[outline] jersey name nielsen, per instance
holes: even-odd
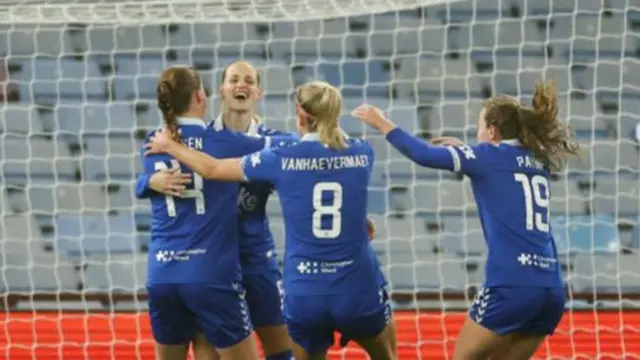
[[[204,142],[202,137],[187,137],[183,139],[184,144],[188,147],[195,150],[199,150],[199,151],[204,149]]]

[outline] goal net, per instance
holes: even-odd
[[[640,317],[636,311],[640,288],[638,211],[640,207],[638,138],[640,118],[640,0],[482,0],[453,2],[421,0],[236,0],[126,1],[70,0],[62,1],[0,0],[0,85],[0,183],[0,309],[0,357],[7,359],[145,359],[154,356],[144,293],[151,212],[147,201],[135,200],[133,186],[140,169],[139,146],[146,133],[162,122],[154,100],[157,76],[164,67],[178,63],[194,64],[212,92],[212,118],[218,109],[216,94],[223,67],[238,58],[251,61],[261,72],[266,96],[259,109],[269,127],[294,131],[292,92],[296,85],[311,79],[322,79],[342,88],[347,113],[363,101],[381,106],[405,129],[424,136],[451,135],[475,142],[476,117],[486,96],[504,92],[529,102],[535,81],[554,78],[560,90],[561,116],[573,126],[585,150],[581,161],[574,161],[551,183],[551,222],[570,291],[567,312],[556,334],[545,342],[536,356],[541,359],[640,359]],[[388,279],[398,330],[399,359],[444,359],[452,357],[453,345],[475,290],[482,282],[486,249],[468,182],[450,174],[416,167],[356,121],[345,115],[341,125],[349,134],[366,136],[375,147],[376,165],[370,188],[369,209],[379,229],[374,245]],[[276,197],[268,205],[272,231],[282,254],[284,229]],[[357,348],[331,349],[331,359],[365,359]]]

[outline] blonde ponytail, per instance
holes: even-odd
[[[316,128],[319,136],[320,142],[327,145],[329,148],[336,149],[343,149],[347,147],[344,135],[340,128],[336,127],[331,127],[326,124],[326,122],[318,121]]]
[[[339,125],[339,119],[341,114],[343,102],[342,96],[338,89],[325,82],[319,81],[313,81],[298,88],[296,95],[298,104],[308,117],[309,127],[308,131],[313,131],[318,133],[320,142],[333,149],[343,149],[347,147],[344,134]]]

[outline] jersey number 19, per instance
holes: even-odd
[[[205,204],[203,192],[203,180],[201,176],[193,172],[192,176],[194,187],[194,189],[185,191],[180,198],[192,198],[195,200],[196,214],[201,215],[205,213]],[[171,218],[176,216],[176,206],[174,197],[166,195],[165,197],[165,201],[168,214]],[[154,163],[154,169],[157,171],[165,170],[169,169],[166,163],[161,161],[159,161]],[[177,160],[173,159],[171,161],[171,169],[176,169],[181,167]]]
[[[341,219],[341,210],[343,203],[343,191],[341,184],[336,182],[320,182],[315,185],[313,189],[313,210],[312,221],[313,235],[317,238],[336,238],[340,235],[342,226]],[[331,226],[327,229],[322,229],[322,220],[324,216],[331,216]],[[333,196],[330,204],[323,204],[323,194],[326,192],[332,193]]]
[[[539,175],[532,176],[531,179],[525,173],[514,173],[515,181],[520,183],[523,189],[525,204],[525,222],[527,230],[537,230],[541,232],[549,232],[548,214],[549,212],[549,184],[546,177]],[[536,211],[535,205],[540,211]]]

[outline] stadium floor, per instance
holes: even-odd
[[[147,315],[143,313],[90,313],[77,312],[51,313],[9,312],[0,314],[0,358],[10,360],[36,359],[63,359],[67,360],[84,359],[98,360],[115,359],[121,360],[154,358]],[[640,359],[640,311],[604,311],[600,312],[576,311],[566,314],[557,332],[538,353],[536,359]],[[419,359],[428,360],[439,360],[451,358],[455,337],[465,317],[463,312],[422,311],[418,314],[411,312],[397,312],[399,358],[403,360]],[[336,350],[332,351],[331,360],[343,359],[354,360],[367,358],[352,346],[343,352]]]

